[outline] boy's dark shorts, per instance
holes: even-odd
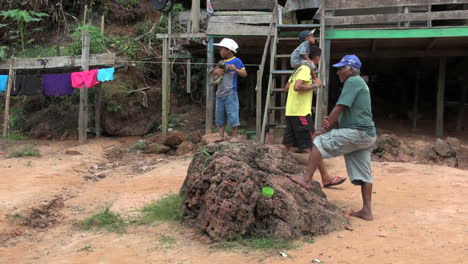
[[[286,129],[284,135],[282,144],[284,145],[291,146],[295,147],[301,150],[306,150],[312,148],[312,135],[314,132],[314,121],[311,115],[305,116],[286,116]]]

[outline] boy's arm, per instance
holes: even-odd
[[[245,69],[246,68],[239,69],[238,70],[234,64],[231,64],[228,66],[230,70],[232,70],[238,74],[239,76],[244,78],[247,77],[247,73]]]
[[[214,76],[219,76],[224,75],[224,70],[220,68],[217,67],[213,69],[209,72],[209,75]]]
[[[300,80],[296,80],[294,87],[294,90],[299,92],[303,91],[307,91],[311,90],[315,91],[322,86],[322,83],[320,79],[314,79],[311,85],[307,85],[303,83],[306,81]]]
[[[312,85],[307,85],[303,83],[306,81],[300,80],[296,80],[294,86],[294,90],[299,92],[302,91],[316,90],[316,88]]]
[[[287,82],[284,88],[284,90],[287,94],[288,93],[290,84],[290,82]]]

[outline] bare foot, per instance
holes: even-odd
[[[304,177],[299,176],[299,177],[295,175],[287,175],[287,176],[290,180],[306,189],[312,188],[311,187],[310,183],[306,182],[303,178]]]
[[[363,209],[360,209],[362,210],[356,212],[352,211],[350,212],[350,216],[351,216],[363,219],[363,220],[372,221],[373,219],[372,213],[370,212],[368,212]]]
[[[240,140],[236,137],[232,137],[229,141],[232,143],[238,143],[239,141]]]
[[[225,141],[225,138],[223,137],[218,137],[215,141],[214,139],[214,143],[217,143]]]

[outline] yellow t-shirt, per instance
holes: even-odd
[[[312,82],[312,78],[310,72],[310,67],[303,65],[298,68],[291,76],[288,82],[290,83],[288,93],[286,104],[286,116],[306,116],[311,114],[312,105],[313,97],[313,90],[305,91],[295,91],[294,87],[296,80],[303,80],[305,85],[310,85]]]

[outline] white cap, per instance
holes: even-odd
[[[221,40],[220,43],[215,43],[214,46],[217,46],[224,47],[236,53],[239,46],[238,45],[235,41],[229,38],[225,38]]]

